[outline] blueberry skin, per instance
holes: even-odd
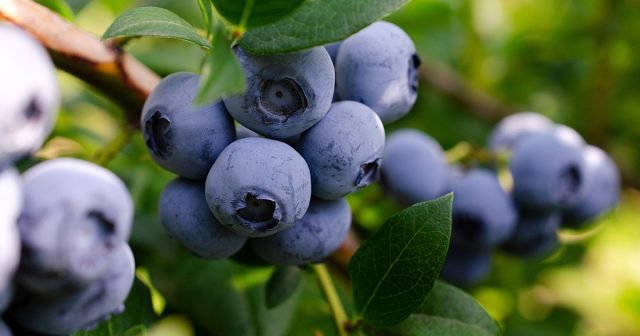
[[[416,53],[415,47],[409,36],[400,28],[393,24],[386,22],[375,22],[342,42],[338,52],[336,64],[336,81],[338,94],[341,99],[362,102],[368,106],[377,113],[382,121],[386,124],[399,119],[408,113],[416,101],[418,84],[417,69],[420,64],[420,60]]]
[[[11,330],[4,321],[0,320],[0,335],[5,336],[12,336],[13,334]]]
[[[509,150],[513,148],[517,142],[531,135],[552,131],[555,125],[552,121],[543,115],[535,112],[520,112],[508,116],[502,119],[493,129],[489,137],[488,148],[494,151],[505,150]]]
[[[18,224],[22,241],[22,253],[17,280],[24,286],[35,292],[51,295],[68,288],[85,285],[101,276],[108,268],[109,257],[117,252],[116,246],[128,239],[131,230],[133,215],[133,203],[126,187],[119,178],[108,170],[85,161],[65,158],[46,161],[31,168],[23,175],[24,206]]]
[[[160,218],[165,230],[170,237],[176,240],[196,255],[203,258],[216,259],[226,258],[238,252],[246,242],[247,238],[227,229],[219,223],[208,207],[205,197],[204,182],[190,180],[182,178],[177,178],[167,185],[161,195],[159,206]]]
[[[342,42],[337,42],[325,45],[324,46],[324,47],[328,53],[334,65],[336,64],[338,52]]]
[[[382,159],[385,139],[384,128],[379,118],[370,108],[360,103],[349,101],[333,103],[325,118],[309,130],[302,134],[298,146],[298,150],[308,164],[311,172],[312,190],[314,196],[320,198],[328,200],[336,200],[352,192],[365,187],[378,179],[379,169]]]
[[[458,248],[454,246],[450,246],[440,274],[441,278],[452,284],[462,287],[468,287],[478,283],[487,277],[491,268],[491,250],[486,249],[470,249]]]
[[[233,121],[220,100],[216,102],[200,107],[195,107],[194,102],[201,76],[192,73],[180,72],[166,77],[159,83],[145,102],[141,117],[141,122],[144,139],[150,154],[154,161],[162,167],[180,176],[192,179],[204,179],[212,165],[222,150],[235,139],[235,129]]]
[[[518,223],[515,230],[512,235],[502,246],[503,251],[512,255],[523,257],[543,257],[552,253],[559,245],[557,231],[561,224],[561,216],[560,212],[540,213],[521,211],[519,217]]]
[[[576,131],[572,128],[565,125],[560,124],[556,124],[551,130],[552,134],[553,133],[559,138],[566,144],[578,148],[582,148],[587,145],[583,137]]]
[[[334,92],[335,78],[334,68],[328,53],[323,47],[317,47],[309,50],[279,55],[257,56],[248,54],[239,47],[235,47],[234,51],[244,70],[247,87],[244,95],[234,95],[223,98],[224,104],[234,119],[249,129],[271,138],[280,139],[288,138],[299,134],[311,127],[325,116],[330,106]]]
[[[13,283],[11,283],[1,292],[0,293],[0,315],[8,308],[12,301],[14,296],[14,287]],[[2,335],[1,332],[0,335]]]
[[[39,149],[50,132],[54,125],[59,104],[59,90],[55,72],[55,68],[45,48],[34,38],[26,32],[14,26],[0,23],[0,40],[4,46],[0,56],[0,106],[2,117],[0,121],[0,164],[14,161]]]
[[[580,228],[588,224],[600,215],[613,208],[618,203],[621,190],[621,178],[616,164],[606,152],[594,146],[588,146],[583,149],[583,154],[585,161],[584,192],[582,196],[575,205],[565,210],[563,214],[563,225],[569,227],[576,228]]]
[[[503,242],[511,235],[515,228],[517,221],[517,211],[511,199],[500,186],[497,176],[488,170],[480,169],[474,169],[467,174],[453,188],[454,199],[452,211],[452,244],[464,246],[468,248],[487,249]]]
[[[529,136],[518,143],[513,150],[509,166],[513,179],[513,196],[518,206],[526,209],[544,212],[570,207],[578,201],[583,192],[585,165],[581,149],[566,142],[552,132],[548,132]]]
[[[301,265],[320,262],[336,250],[345,239],[351,225],[351,211],[347,201],[343,198],[331,201],[312,198],[311,203],[304,217],[291,228],[268,237],[255,239],[250,241],[255,252],[263,259],[277,265]]]
[[[279,141],[252,137],[238,140],[230,144],[222,153],[211,169],[205,184],[205,197],[210,209],[221,224],[239,234],[250,237],[261,237],[273,234],[291,227],[303,217],[308,208],[311,196],[311,183],[309,169],[303,158],[290,146]]]
[[[443,150],[437,141],[421,131],[413,129],[400,129],[388,136],[385,146],[381,171],[383,184],[388,191],[402,203],[412,204],[433,199],[443,194],[448,187],[448,181],[449,171]]]
[[[0,212],[0,293],[6,291],[8,286],[19,263],[20,255],[20,239],[17,221],[21,210],[23,197],[21,182],[18,172],[12,167],[0,167],[0,204],[2,204]]]
[[[50,335],[67,335],[82,330],[89,330],[94,328],[100,323],[108,319],[113,315],[124,312],[124,302],[128,295],[133,284],[135,271],[135,264],[132,252],[126,242],[120,242],[116,247],[114,255],[110,256],[108,269],[102,276],[84,287],[56,296],[42,296],[26,291],[18,292],[14,301],[8,312],[9,316],[17,323],[28,331]]]

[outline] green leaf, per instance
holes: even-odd
[[[68,21],[74,21],[74,14],[71,8],[65,0],[37,0],[36,2],[65,18]]]
[[[308,0],[297,10],[291,15],[277,22],[254,29],[249,30],[240,41],[241,46],[252,54],[273,54],[290,52],[341,40],[396,10],[409,0]]]
[[[380,330],[375,330],[368,327],[368,335],[395,335],[399,336],[428,335],[451,336],[493,336],[501,334],[501,330],[493,319],[472,296],[459,289],[442,282],[436,282],[435,286],[421,307],[405,321],[396,326]]]
[[[280,305],[292,296],[296,291],[298,289],[302,279],[302,270],[296,266],[278,266],[270,278],[266,286],[266,306],[270,309]]]
[[[451,229],[451,210],[453,198],[451,193],[435,200],[419,203],[404,210],[388,219],[379,231],[361,246],[352,259],[349,265],[349,274],[352,281],[355,306],[366,323],[375,326],[388,326],[400,323],[412,314],[421,305],[433,286],[442,266],[448,247]]]
[[[271,268],[245,267],[227,260],[216,261],[199,259],[187,254],[182,254],[171,260],[165,260],[150,268],[156,285],[167,299],[168,307],[187,315],[192,321],[206,330],[206,334],[221,335],[254,336],[284,335],[289,326],[298,302],[297,296],[272,309],[266,308],[265,295],[265,284],[272,271]]]
[[[102,39],[123,38],[127,38],[145,36],[149,36],[178,39],[193,43],[205,48],[210,48],[210,44],[205,38],[201,37],[193,26],[176,14],[166,9],[155,7],[139,7],[127,11],[114,20],[114,21],[104,34]]]
[[[227,36],[222,29],[218,29],[214,39],[214,45],[209,54],[196,99],[196,103],[200,105],[217,100],[226,95],[236,94],[244,92],[246,83],[244,73],[240,64],[234,55],[231,46],[231,41]]]
[[[206,31],[207,38],[211,37],[214,19],[213,16],[212,8],[210,0],[197,0],[198,6],[202,15]]]
[[[254,27],[275,22],[290,14],[302,4],[306,0],[211,0],[219,13],[228,21],[236,25],[242,25],[246,27]]]

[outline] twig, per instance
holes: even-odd
[[[339,336],[348,336],[346,329],[349,323],[347,315],[343,307],[339,297],[331,279],[330,275],[325,264],[314,264],[312,267],[317,278],[321,289],[327,300],[334,318],[335,325]]]
[[[438,64],[431,60],[423,59],[419,71],[419,76],[422,84],[424,83],[439,93],[464,107],[466,111],[483,119],[491,121],[496,121],[507,115],[519,111],[516,107],[507,105],[474,87],[454,71],[444,65]]]
[[[146,98],[159,81],[159,77],[132,57],[124,52],[116,45],[112,43],[103,43],[97,37],[74,26],[46,8],[30,0],[0,0],[0,20],[8,21],[20,27],[34,35],[49,51],[57,67],[75,76],[99,90],[123,108],[128,121],[133,127],[139,127],[139,115]]]

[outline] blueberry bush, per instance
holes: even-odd
[[[399,335],[626,335],[640,333],[637,229],[639,172],[637,141],[637,35],[637,6],[608,0],[554,2],[373,0],[193,0],[189,1],[87,0],[0,0],[0,155],[0,335]]]

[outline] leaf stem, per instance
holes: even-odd
[[[95,163],[101,166],[107,165],[122,149],[129,141],[134,132],[134,131],[130,126],[123,125],[119,134],[112,140],[103,148],[95,154],[92,160]]]
[[[326,265],[323,263],[321,264],[313,264],[312,267],[317,278],[322,291],[329,304],[339,336],[347,336],[348,334],[345,328],[349,322],[347,315],[342,304],[332,281]]]
[[[253,5],[255,0],[247,0],[244,7],[242,15],[240,21],[237,26],[233,29],[232,34],[232,39],[235,41],[239,40],[243,36],[247,29],[247,25]]]
[[[446,151],[446,156],[448,163],[455,163],[459,162],[463,160],[471,155],[473,151],[473,147],[467,142],[460,142],[453,147]]]

